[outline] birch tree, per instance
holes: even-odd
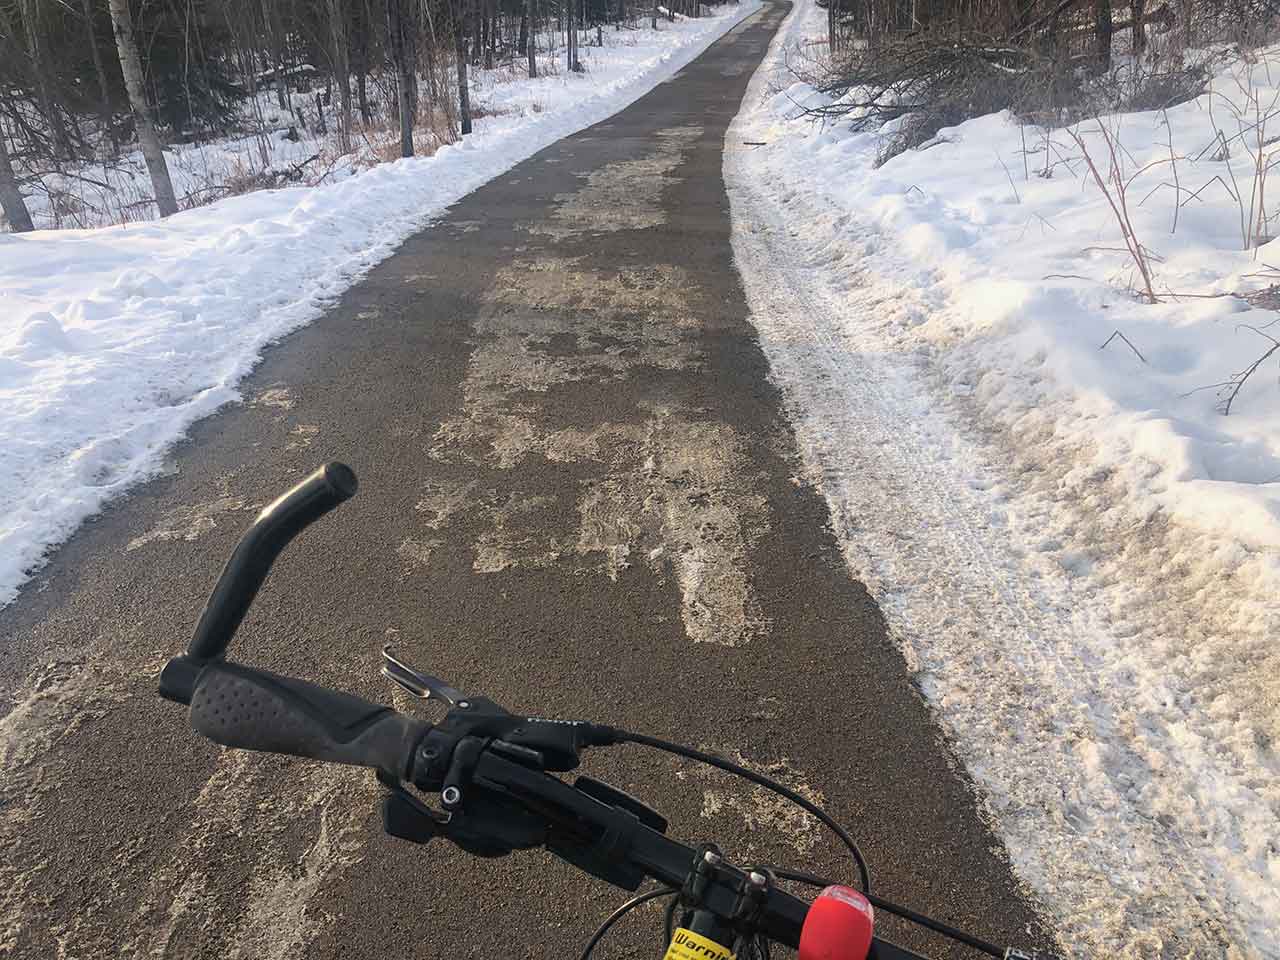
[[[130,104],[134,117],[137,136],[152,182],[157,206],[161,217],[167,217],[177,212],[178,208],[162,148],[149,112],[140,57],[135,39],[129,0],[108,0],[120,63]]]

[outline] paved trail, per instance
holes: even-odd
[[[254,755],[223,754],[191,733],[180,710],[154,696],[157,667],[184,643],[224,557],[257,508],[318,462],[341,457],[361,475],[362,493],[286,551],[233,649],[236,658],[388,701],[394,693],[377,675],[379,648],[389,640],[422,667],[518,710],[607,722],[737,754],[824,802],[863,839],[882,892],[1007,940],[1025,942],[1035,915],[1021,898],[869,597],[843,566],[821,498],[801,480],[793,438],[757,343],[731,259],[727,202],[720,174],[724,133],[785,9],[777,4],[743,24],[672,80],[608,121],[558,143],[462,201],[349,292],[327,316],[273,350],[246,386],[250,402],[203,422],[173,458],[173,470],[85,526],[0,618],[0,957],[558,957],[572,954],[620,896],[540,853],[484,864],[443,846],[419,849],[380,836],[374,783],[361,773]],[[650,800],[687,840],[714,838],[739,858],[796,862],[851,875],[835,847],[801,815],[727,779],[631,747],[590,758],[587,768]],[[658,957],[653,914],[626,927],[605,956]]]

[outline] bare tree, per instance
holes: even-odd
[[[524,0],[524,20],[527,25],[525,33],[527,62],[528,66],[528,75],[531,79],[537,77],[535,36],[536,32],[536,23],[534,19],[533,0]]]
[[[1095,24],[1096,56],[1100,70],[1105,71],[1109,70],[1111,65],[1111,54],[1113,31],[1113,17],[1111,0],[1095,0]]]
[[[13,232],[25,232],[33,230],[33,225],[23,197],[18,187],[8,152],[3,128],[0,126],[0,207]]]
[[[262,0],[265,26],[267,31],[267,42],[269,49],[270,61],[274,70],[275,86],[278,106],[282,111],[289,108],[287,82],[285,77],[284,48],[285,31],[281,14],[281,4],[268,0]],[[91,0],[82,0],[87,4]]]
[[[572,72],[580,72],[582,68],[578,57],[578,19],[574,0],[565,0],[567,41],[566,47],[567,69]]]
[[[85,19],[86,41],[90,49],[99,91],[101,119],[114,151],[118,148],[112,120],[112,108],[108,82],[101,54],[94,33],[94,13],[91,0],[82,0],[82,11]]]
[[[162,148],[149,112],[141,62],[135,38],[129,0],[108,0],[120,63],[135,123],[138,140],[152,181],[157,207],[162,218],[178,212],[177,204]]]
[[[52,134],[56,156],[69,159],[74,156],[69,133],[52,95],[48,69],[49,58],[45,51],[45,37],[39,7],[33,0],[23,0],[21,10],[27,45],[27,56],[31,73],[37,92],[41,110]]]
[[[338,85],[339,105],[338,127],[339,147],[345,152],[351,150],[351,108],[350,69],[348,49],[348,37],[345,7],[342,0],[328,0],[328,6],[332,67],[335,81]]]
[[[397,96],[401,142],[401,156],[405,158],[414,156],[413,130],[416,118],[416,74],[412,46],[414,42],[413,31],[407,22],[401,0],[387,0],[387,21],[388,37],[392,60],[396,72]]]
[[[472,121],[470,107],[467,63],[468,59],[467,14],[466,6],[467,0],[454,0],[454,26],[456,49],[460,131],[464,135],[472,133]]]

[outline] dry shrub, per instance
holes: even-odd
[[[430,137],[434,144],[432,152],[441,145],[457,143],[460,138],[458,130],[455,104],[447,99],[443,104],[433,106],[428,110],[421,112],[419,118],[419,128]]]
[[[879,167],[896,156],[909,150],[924,148],[944,141],[936,135],[946,124],[936,122],[936,119],[923,112],[905,116],[896,127],[882,136],[876,153],[875,166]]]
[[[473,103],[471,107],[471,115],[473,120],[482,119],[488,117],[496,117],[509,115],[513,112],[508,108],[502,107],[497,107],[484,103]]]
[[[962,37],[922,31],[907,36],[887,38],[874,46],[847,47],[819,66],[816,76],[792,69],[819,91],[835,98],[832,103],[808,109],[810,116],[847,119],[855,129],[875,130],[892,121],[900,121],[881,150],[880,162],[931,140],[940,130],[968,119],[1006,109],[1043,111],[1062,101],[1069,76],[1060,65],[1028,46],[1020,46],[984,37]]]
[[[399,137],[378,137],[370,142],[370,153],[375,164],[390,163],[402,158],[402,147]],[[415,137],[415,153],[418,145]]]
[[[1211,72],[1207,64],[1184,66],[1172,64],[1164,68],[1139,73],[1121,91],[1113,105],[1124,111],[1140,111],[1163,110],[1194,99],[1206,91]]]
[[[981,38],[943,42],[924,32],[884,43],[875,48],[843,52],[826,66],[826,77],[814,86],[837,99],[834,103],[807,111],[815,116],[849,118],[854,129],[876,129],[891,121],[898,121],[887,134],[877,160],[880,164],[907,150],[931,144],[939,131],[979,116],[1007,110],[1023,119],[1058,127],[1114,110],[1163,110],[1204,93],[1211,73],[1207,64],[1145,63],[1129,70],[1097,75],[1087,60],[1070,61],[1048,56],[1031,45],[1022,46]]]
[[[1094,182],[1108,203],[1119,228],[1127,251],[1141,280],[1141,292],[1150,304],[1160,302],[1154,290],[1152,267],[1153,254],[1139,241],[1129,209],[1128,190],[1137,174],[1126,177],[1119,154],[1122,149],[1115,133],[1099,120],[1097,124],[1097,131],[1105,148],[1106,174],[1102,172],[1102,164],[1095,160],[1081,131],[1077,129],[1068,130],[1086,164]]]
[[[1203,94],[1216,65],[1188,52],[1193,39],[1198,44],[1248,37],[1248,45],[1276,36],[1280,25],[1280,6],[1273,0],[1170,0],[1161,5],[1149,4],[1144,23],[1145,49],[1132,50],[1134,30],[1129,7],[1114,4],[1113,56],[1099,52],[1100,32],[1093,5],[1046,0],[1018,6],[1016,17],[1000,4],[953,8],[927,0],[911,5],[912,17],[903,20],[902,7],[873,0],[826,0],[830,15],[829,55],[791,68],[795,76],[832,97],[834,102],[807,111],[818,118],[848,120],[855,129],[875,130],[892,121],[879,157],[882,162],[906,150],[929,144],[940,129],[1003,109],[1057,128],[1108,112],[1165,109]],[[925,24],[912,20],[920,12]]]
[[[1275,126],[1280,122],[1280,92],[1267,97],[1258,84],[1255,71],[1270,76],[1272,66],[1265,57],[1248,58],[1231,73],[1228,91],[1214,90],[1208,98],[1208,115],[1218,146],[1211,159],[1223,162],[1231,185],[1223,184],[1238,206],[1242,246],[1246,250],[1259,247],[1272,240],[1270,225],[1275,216],[1269,214],[1266,197],[1270,171],[1280,160],[1280,149],[1275,146],[1280,137],[1274,135]],[[1229,161],[1236,150],[1243,151],[1253,163],[1248,177],[1238,179]]]
[[[238,196],[265,189],[270,189],[278,186],[278,177],[273,171],[257,169],[237,158],[223,179],[221,185],[223,196]]]
[[[68,190],[60,188],[47,187],[46,191],[49,202],[48,208],[53,227],[59,229],[68,227],[75,228],[84,228],[94,225],[87,202]]]
[[[432,157],[443,144],[455,142],[457,138],[456,131],[439,123],[433,123],[429,117],[420,119],[414,131],[414,157]],[[371,159],[371,164],[389,163],[402,159],[402,148],[398,129],[378,135],[369,141],[367,154]],[[449,131],[442,137],[441,130]]]

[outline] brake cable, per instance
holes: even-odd
[[[675,896],[680,892],[672,887],[659,887],[631,898],[615,910],[597,929],[584,948],[579,960],[589,960],[591,953],[612,927],[628,913],[647,902],[668,895]]]
[[[833,831],[849,850],[856,863],[863,892],[870,898],[871,888],[870,872],[866,860],[856,843],[836,821],[816,805],[796,792],[773,780],[746,767],[707,753],[664,740],[615,728],[612,732],[616,742],[629,742],[661,750],[698,761],[744,778],[791,801],[819,820]]]

